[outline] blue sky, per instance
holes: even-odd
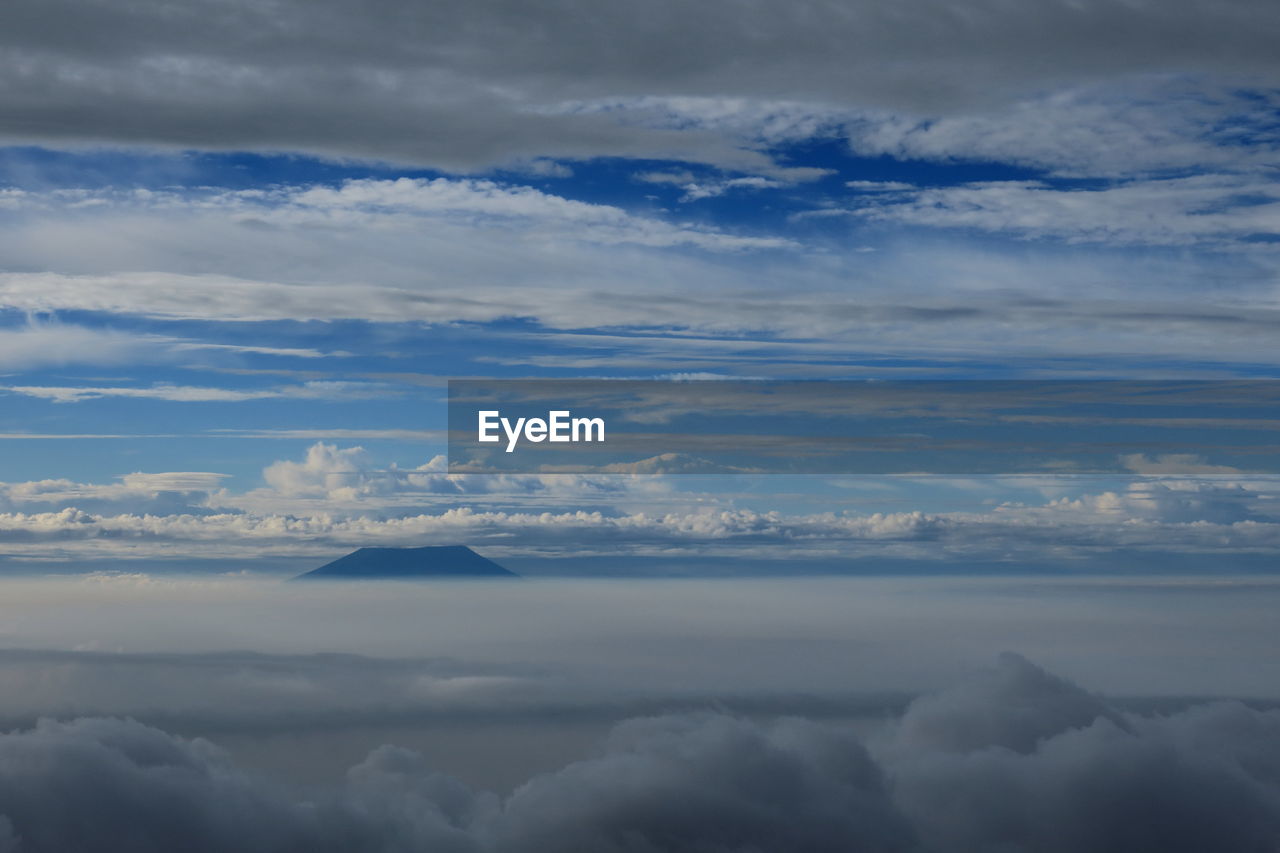
[[[942,4],[913,0],[902,14],[876,4],[707,9],[650,33],[623,4],[595,10],[602,31],[629,33],[606,47],[583,39],[571,3],[532,23],[498,4],[440,7],[360,20],[341,4],[289,4],[203,20],[203,3],[163,16],[93,5],[100,39],[39,24],[57,11],[34,4],[7,38],[0,144],[0,541],[13,561],[221,559],[250,563],[254,553],[309,559],[359,545],[469,541],[519,555],[733,553],[765,543],[837,562],[852,549],[895,558],[1038,561],[1151,547],[1270,554],[1280,540],[1272,483],[1201,460],[1157,460],[1128,480],[919,483],[830,478],[461,477],[443,472],[444,384],[450,377],[1091,378],[1275,378],[1280,317],[1280,76],[1270,38],[1278,14],[1263,3],[1193,4]],[[1043,530],[1025,548],[1002,545],[1018,525]],[[211,37],[190,39],[193,20]]]

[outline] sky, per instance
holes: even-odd
[[[1280,5],[1264,0],[365,0],[7,0],[0,9],[0,853],[417,853],[1181,853],[1263,853],[1280,844],[1280,704],[1274,648],[1280,505],[1273,381],[1280,367]],[[449,387],[532,379],[611,400],[610,429],[648,454],[589,466],[485,468],[450,444]],[[466,545],[524,576],[511,582],[292,584],[284,580],[365,546]],[[790,435],[782,387],[797,388],[827,437],[893,449],[892,466],[862,472]]]
[[[1274,485],[1264,477],[1192,482],[1160,476],[1224,471],[1215,459],[1150,461],[1135,478],[917,484],[862,478],[757,479],[485,477],[444,473],[445,384],[449,378],[842,379],[1275,378],[1279,228],[1277,10],[1265,2],[966,2],[624,3],[452,3],[26,2],[9,4],[0,51],[0,535],[11,570],[122,560],[272,570],[365,544],[502,543],[496,555],[543,562],[592,553],[733,556],[763,523],[785,540],[832,514],[844,533],[815,537],[820,552],[995,559],[980,543],[1008,521],[1108,553],[1157,541],[1230,541],[1246,562],[1277,544]]]

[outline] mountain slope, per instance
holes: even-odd
[[[294,579],[425,578],[498,577],[515,578],[520,577],[474,552],[467,546],[428,546],[413,548],[365,547],[301,575]]]

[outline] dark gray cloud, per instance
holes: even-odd
[[[0,850],[45,853],[75,851],[471,851],[491,853],[786,853],[794,851],[1113,851],[1271,851],[1280,839],[1280,711],[1258,711],[1236,702],[1201,704],[1155,717],[1127,713],[1011,654],[993,670],[955,689],[918,701],[883,735],[865,744],[843,727],[794,718],[758,723],[720,712],[640,718],[621,723],[594,756],[534,778],[505,798],[477,791],[433,770],[419,754],[391,746],[377,748],[333,789],[300,794],[237,769],[218,748],[127,720],[88,718],[0,734]]]
[[[568,102],[652,96],[739,97],[943,111],[1127,73],[1225,74],[1273,81],[1280,11],[1262,0],[1143,2],[1088,0],[1010,4],[993,0],[834,3],[829,0],[744,4],[732,0],[586,3],[567,0],[534,6],[509,1],[414,3],[392,0],[362,4],[292,0],[268,4],[205,0],[177,5],[143,0],[19,0],[7,6],[0,44],[0,132],[14,142],[151,144],[195,148],[279,149],[424,163],[462,169],[538,156],[675,156],[759,168],[766,159],[712,133],[629,126],[612,113],[560,108]]]
[[[1090,726],[1095,720],[1105,719],[1123,728],[1127,727],[1119,715],[1109,709],[1101,699],[1031,664],[1020,656],[1009,654],[1001,657],[997,669],[977,676],[943,693],[922,697],[910,706],[898,724],[897,741],[908,745],[911,751],[924,750],[946,753],[964,753],[996,747],[1025,754],[1034,751],[1038,743],[1062,731]]]
[[[882,773],[856,738],[845,732],[796,719],[761,726],[720,714],[632,720],[615,729],[602,756],[570,765],[557,773],[539,777],[517,790],[507,802],[499,824],[500,849],[578,853],[625,853],[631,851],[696,851],[802,850],[822,853],[853,850],[894,851],[912,849],[910,828],[890,802]]]
[[[1263,851],[1273,849],[1280,837],[1280,713],[1255,711],[1239,703],[1211,703],[1166,716],[1123,716],[1075,686],[1049,676],[1015,655],[1003,657],[999,670],[980,683],[920,703],[908,711],[884,760],[894,769],[896,802],[918,827],[926,849],[952,850],[1123,851]]]

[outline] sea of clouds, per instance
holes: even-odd
[[[181,578],[118,574],[3,581],[0,629],[0,851],[434,851],[598,853],[791,853],[795,851],[1273,851],[1280,840],[1280,726],[1270,639],[1279,585],[1266,578],[985,578],[481,582],[304,585],[240,578]]]
[[[596,853],[826,851],[1271,851],[1280,837],[1280,712],[1228,701],[1199,704],[1163,716],[1129,713],[1011,653],[993,668],[948,690],[923,696],[872,736],[860,738],[847,727],[792,716],[761,721],[716,711],[632,718],[617,725],[594,754],[528,780],[506,797],[470,788],[436,771],[415,751],[382,745],[349,770],[340,784],[305,794],[238,769],[224,752],[203,739],[185,739],[126,718],[51,720],[0,736],[0,851],[546,851]]]

